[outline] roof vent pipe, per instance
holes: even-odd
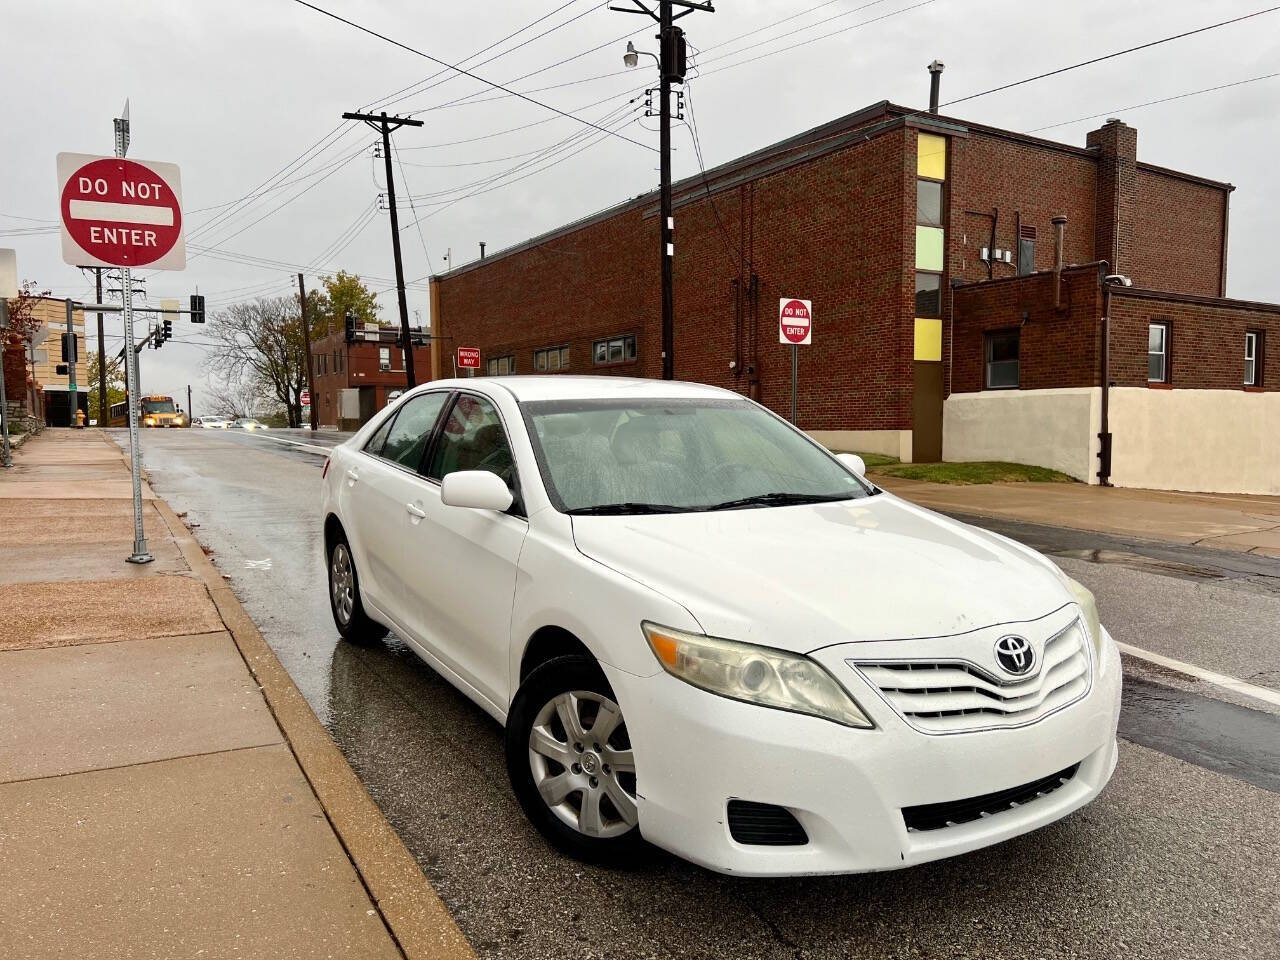
[[[1061,309],[1062,305],[1061,288],[1061,280],[1064,262],[1065,227],[1068,219],[1064,216],[1060,215],[1052,218],[1051,222],[1054,229],[1054,303],[1055,309]]]
[[[936,60],[927,65],[931,76],[929,108],[930,114],[937,114],[939,107],[941,75],[944,69],[944,65],[940,60]]]
[[[480,254],[480,259],[484,259],[486,255],[486,242],[479,242]]]

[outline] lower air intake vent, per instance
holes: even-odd
[[[1028,784],[981,796],[961,800],[902,808],[904,820],[909,831],[930,831],[967,823],[1026,804],[1055,791],[1070,781],[1079,767],[1078,763],[1062,771]]]
[[[775,846],[804,845],[808,843],[808,838],[803,828],[789,811],[779,806],[734,799],[728,802],[728,813],[729,827],[732,838],[739,843],[747,845],[766,845]]]

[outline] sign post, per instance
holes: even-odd
[[[134,345],[131,268],[145,265],[158,270],[185,270],[185,245],[182,226],[180,173],[177,165],[124,159],[130,138],[126,103],[126,117],[115,119],[115,157],[104,157],[62,153],[57,156],[64,261],[73,266],[85,265],[119,268],[121,273],[134,519],[134,548],[128,562],[139,564],[152,562],[143,527],[140,442],[138,418],[140,394],[137,354]]]
[[[6,348],[9,325],[8,298],[18,296],[16,261],[16,252],[11,249],[0,249],[0,466],[6,469],[12,467],[12,462],[8,431],[7,402],[3,359]]]
[[[792,382],[790,419],[793,425],[798,425],[798,348],[802,345],[812,345],[812,301],[781,297],[779,309],[779,333],[780,343],[791,346]]]

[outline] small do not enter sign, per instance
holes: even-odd
[[[457,366],[462,369],[480,369],[481,365],[481,352],[479,348],[459,347],[457,350]]]
[[[780,343],[794,345],[810,345],[812,341],[812,301],[782,297],[780,301],[779,328]]]
[[[112,267],[148,267],[164,270],[180,270],[185,268],[180,172],[175,164],[63,153],[57,156],[61,214],[63,259],[67,264]]]

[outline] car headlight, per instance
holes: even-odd
[[[1077,581],[1064,575],[1066,584],[1082,611],[1084,624],[1096,654],[1100,659],[1102,652],[1102,632],[1096,600],[1092,592]]]
[[[650,646],[663,668],[674,677],[712,693],[732,699],[767,707],[814,716],[852,727],[872,728],[874,724],[835,680],[817,663],[807,657],[769,648],[693,634],[645,622],[642,628]]]

